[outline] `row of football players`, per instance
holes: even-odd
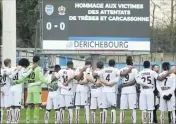
[[[136,77],[137,73],[136,69],[131,67],[132,65],[132,58],[128,56],[127,61],[128,66],[120,71],[114,67],[115,63],[114,59],[109,61],[109,67],[103,69],[103,62],[98,62],[96,71],[92,72],[90,68],[90,62],[86,62],[86,70],[82,79],[77,81],[78,85],[76,89],[76,103],[75,101],[76,109],[76,118],[77,124],[79,121],[79,114],[80,106],[84,106],[86,111],[86,122],[89,123],[89,104],[88,100],[89,96],[89,85],[91,81],[94,85],[91,86],[91,109],[96,111],[97,103],[101,110],[100,115],[100,120],[102,123],[106,123],[107,113],[107,108],[111,108],[111,119],[112,123],[116,123],[116,113],[115,109],[116,105],[116,89],[115,87],[120,77],[124,80],[121,86],[122,90],[121,105],[120,122],[123,123],[124,119],[124,110],[128,108],[132,109],[132,113],[133,123],[137,122],[136,121],[136,113],[135,109],[136,105],[136,97],[135,80],[135,76],[137,81],[141,86],[140,105],[140,109],[143,110],[143,114],[142,118],[143,122],[146,122],[146,110],[150,111],[149,112],[149,119],[152,123],[152,117],[153,103],[148,102],[153,100],[153,95],[154,83],[154,79],[162,80],[168,77],[172,76],[170,75],[172,71],[167,72],[169,68],[165,69],[165,74],[159,76],[155,73],[149,69],[150,63],[147,61],[144,62],[144,70]],[[56,73],[52,73],[51,82],[55,82],[57,78],[61,84],[61,89],[59,97],[58,96],[60,102],[58,107],[56,108],[61,110],[56,112],[56,121],[60,120],[63,121],[64,114],[63,113],[65,107],[68,107],[69,113],[69,117],[70,123],[72,122],[73,112],[73,84],[79,71],[73,71],[73,63],[68,61],[68,69],[64,69]],[[10,110],[9,108],[7,111],[7,123],[10,118],[10,115],[14,118],[14,122],[18,122],[20,113],[19,104],[21,100],[16,100],[20,97],[16,94],[23,94],[18,92],[21,87],[16,89],[15,92],[16,95],[11,98],[16,98],[11,101],[16,103],[9,105],[10,101],[9,94],[13,94],[9,88],[9,83],[4,83],[6,79],[3,77],[7,77],[8,73],[7,69],[10,68],[10,60],[6,59],[4,62],[5,66],[5,70],[0,73],[6,73],[6,76],[1,76],[1,82],[2,88],[1,92],[2,98],[3,103],[1,103],[1,107],[6,107],[10,108],[9,106],[15,107],[15,109]],[[167,80],[162,87],[160,93],[164,94],[164,96],[159,98],[163,98],[170,102],[169,107],[173,108],[175,101],[168,99],[175,99],[171,93],[172,90],[173,92],[173,88],[170,84],[175,84],[167,78]],[[22,67],[17,67],[13,72],[9,78],[14,79],[16,74]],[[29,62],[23,60],[21,64],[23,67],[27,67],[29,64]],[[95,111],[92,111],[92,122],[95,122]],[[53,92],[58,87],[51,87],[49,92]],[[47,110],[45,120],[47,123],[47,118],[49,113]],[[173,118],[172,119],[174,122],[175,117],[173,112],[169,109],[172,113]],[[15,114],[10,114],[10,111],[14,111]],[[172,82],[169,83],[169,87],[167,86],[167,82]],[[1,118],[3,111],[1,108]],[[163,121],[164,116],[161,116]],[[168,92],[163,92],[166,90]],[[54,100],[53,98],[50,102]],[[80,70],[83,71],[84,69]]]
[[[94,124],[96,119],[95,112],[98,107],[100,110],[100,123],[106,123],[107,117],[107,110],[111,108],[111,123],[116,123],[116,119],[117,89],[117,83],[122,78],[122,84],[118,86],[121,91],[120,110],[121,108],[120,117],[120,123],[124,123],[125,117],[125,110],[130,108],[131,112],[132,123],[136,123],[136,110],[137,100],[136,83],[140,85],[140,95],[139,106],[142,111],[142,119],[143,123],[153,123],[154,97],[154,92],[156,88],[158,89],[160,96],[161,123],[164,123],[164,111],[171,111],[171,117],[173,124],[175,121],[175,98],[174,91],[176,86],[175,79],[174,69],[170,70],[167,63],[163,63],[163,72],[159,75],[154,71],[150,69],[150,61],[145,61],[143,65],[144,69],[138,73],[137,69],[133,67],[132,57],[127,57],[126,61],[127,65],[124,69],[118,70],[115,66],[115,61],[110,59],[109,63],[109,67],[104,68],[103,62],[97,62],[97,69],[92,71],[90,62],[86,62],[85,65],[86,68],[81,70],[82,71],[84,70],[81,80],[75,79],[76,75],[80,74],[80,69],[73,70],[73,63],[68,61],[67,65],[67,69],[60,69],[59,65],[55,67],[55,71],[51,73],[48,77],[48,81],[52,83],[59,83],[60,88],[56,87],[59,85],[53,85],[49,89],[47,104],[45,115],[45,123],[48,123],[49,117],[49,113],[52,108],[53,104],[56,111],[55,118],[56,124],[59,120],[62,123],[64,120],[64,109],[68,107],[68,119],[71,124],[73,120],[73,107],[76,106],[75,115],[75,119],[76,123],[79,123],[79,115],[80,107],[85,107],[85,119],[86,123],[89,123],[89,105],[91,110],[91,120]],[[74,96],[74,84],[77,84],[76,90],[76,94]],[[91,98],[89,103],[90,94],[91,94]],[[147,111],[148,113],[148,121],[147,118]]]
[[[18,66],[14,68],[11,67],[11,59],[5,59],[4,62],[4,67],[2,66],[2,62],[0,62],[0,121],[2,124],[3,120],[3,114],[5,109],[7,110],[6,115],[6,122],[9,123],[18,123],[20,118],[20,111],[22,102],[23,94],[23,84],[12,85],[14,81],[16,81],[20,78],[22,78],[22,75],[25,75],[26,69],[30,64],[29,60],[24,58],[19,61],[19,66]],[[35,68],[34,66],[30,68]]]

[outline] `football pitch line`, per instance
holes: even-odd
[[[127,123],[131,124],[132,123],[131,118],[131,111],[129,110],[128,109],[125,113],[125,124],[129,124]],[[25,115],[26,109],[22,109],[21,112],[20,122],[18,123],[25,123]],[[40,116],[39,123],[43,124],[44,122],[44,117],[45,109],[41,109],[40,112]],[[84,109],[81,109],[80,112],[80,124],[84,124],[85,122],[84,113]],[[55,119],[54,120],[55,114],[53,109],[50,113],[50,118],[49,123],[53,124]],[[137,124],[138,124],[142,123],[141,116],[141,111],[139,110],[137,110]],[[120,111],[121,110],[117,109],[116,118],[116,123],[118,124],[120,119]],[[68,117],[67,110],[65,110],[65,112],[64,123],[67,124],[68,122]],[[99,123],[99,118],[100,120],[99,114],[99,110],[97,110],[96,113],[96,123]],[[109,109],[108,114],[107,123],[110,124],[111,120],[110,119],[110,111]],[[31,119],[30,123],[33,123],[33,110],[31,113]],[[158,122],[160,118],[159,117],[160,114],[159,111],[157,112]],[[167,113],[166,114],[166,121],[165,121],[166,123],[165,124],[169,123],[168,122]],[[91,110],[90,113],[90,121],[89,123],[91,124]],[[3,123],[5,123],[5,114],[4,112],[4,117],[3,121],[4,119]],[[75,123],[75,117],[73,117],[73,123]]]

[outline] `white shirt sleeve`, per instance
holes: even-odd
[[[16,76],[19,71],[18,70],[14,70],[14,72],[13,70],[10,76],[9,74],[9,78],[12,79]]]
[[[160,81],[157,80],[156,82],[157,90],[159,91],[160,95],[162,94],[162,90],[160,86]]]
[[[158,74],[154,71],[152,71],[152,74],[156,80],[158,78]]]
[[[3,72],[4,70],[4,74],[8,76],[12,74],[12,70],[10,69],[4,69]]]
[[[176,83],[176,81],[175,74],[172,75],[173,80],[172,84],[173,82],[173,84],[171,88],[170,90],[169,88],[168,94],[172,94],[175,90],[176,85],[175,87]]]
[[[116,71],[117,76],[121,77],[120,76],[121,71],[119,69],[118,68]]]
[[[124,69],[123,68],[119,70],[120,71],[119,73],[123,72]],[[121,79],[123,79],[124,78],[124,76],[120,76]],[[117,74],[118,76],[119,74]],[[118,73],[118,72],[117,73]]]
[[[99,77],[103,77],[104,72],[104,68],[103,70],[97,72],[97,73]]]
[[[28,69],[30,70],[25,71],[21,76],[25,78],[26,78],[30,75],[33,70],[32,69]]]
[[[55,77],[58,79],[60,79],[60,72],[61,74],[60,70],[58,73],[55,73]]]
[[[134,72],[134,76],[135,78],[138,74],[138,70],[137,69],[133,69],[135,70]]]

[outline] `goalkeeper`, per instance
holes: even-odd
[[[32,109],[32,106],[34,106],[34,123],[38,123],[39,119],[39,108],[41,104],[42,100],[41,102],[41,95],[42,87],[40,85],[43,83],[47,85],[48,85],[48,83],[43,74],[43,72],[41,68],[39,66],[40,61],[40,57],[38,56],[34,56],[33,59],[33,64],[32,69],[33,67],[32,72],[30,68],[29,70],[26,74],[26,75],[22,77],[22,78],[15,82],[18,84],[23,83],[26,78],[27,78],[27,101],[26,101],[28,108],[27,106],[26,115],[26,123],[30,123],[30,116],[31,118],[30,114]]]

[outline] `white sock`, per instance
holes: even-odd
[[[69,124],[72,124],[73,118],[73,109],[68,109],[68,116]]]
[[[64,122],[64,110],[62,109],[60,109],[60,123],[63,124]]]
[[[148,115],[149,123],[153,123],[153,111],[148,111]]]
[[[11,123],[11,110],[8,109],[6,115],[6,121],[8,124]]]
[[[89,106],[85,106],[85,114],[86,124],[90,123],[89,122]]]
[[[121,110],[120,115],[120,124],[123,124],[125,119],[125,110]]]
[[[103,109],[103,124],[105,124],[107,120],[107,109]]]
[[[172,121],[173,124],[176,123],[175,120],[176,122],[175,115],[175,111],[174,109],[171,113]]]
[[[79,122],[79,116],[80,106],[79,108],[77,105],[75,114],[76,118],[75,117],[76,124],[80,123]]]
[[[15,123],[15,109],[10,108],[11,119],[11,123]]]
[[[3,114],[4,110],[2,108],[0,111],[0,120],[1,118],[0,123],[4,122],[3,121]]]
[[[116,111],[117,110],[113,109],[111,111],[111,123],[114,124],[116,123]]]
[[[18,108],[14,109],[14,122],[17,123],[19,122],[20,118],[20,110],[21,109]]]
[[[165,112],[163,110],[160,115],[160,118],[161,124],[164,124],[165,120]]]
[[[95,124],[96,118],[95,111],[92,111],[91,114],[92,124]],[[100,120],[100,122],[101,122],[101,121]]]
[[[142,112],[142,120],[143,124],[147,123],[147,114],[145,110],[143,111]]]
[[[132,116],[131,114],[133,124],[136,124],[136,109],[133,109],[132,112]]]
[[[55,124],[58,124],[59,122],[60,112],[59,111],[55,111]]]
[[[45,114],[44,118],[45,124],[48,124],[49,120],[49,116],[50,112],[49,111],[45,111]]]
[[[100,111],[100,124],[103,124],[103,111]]]

